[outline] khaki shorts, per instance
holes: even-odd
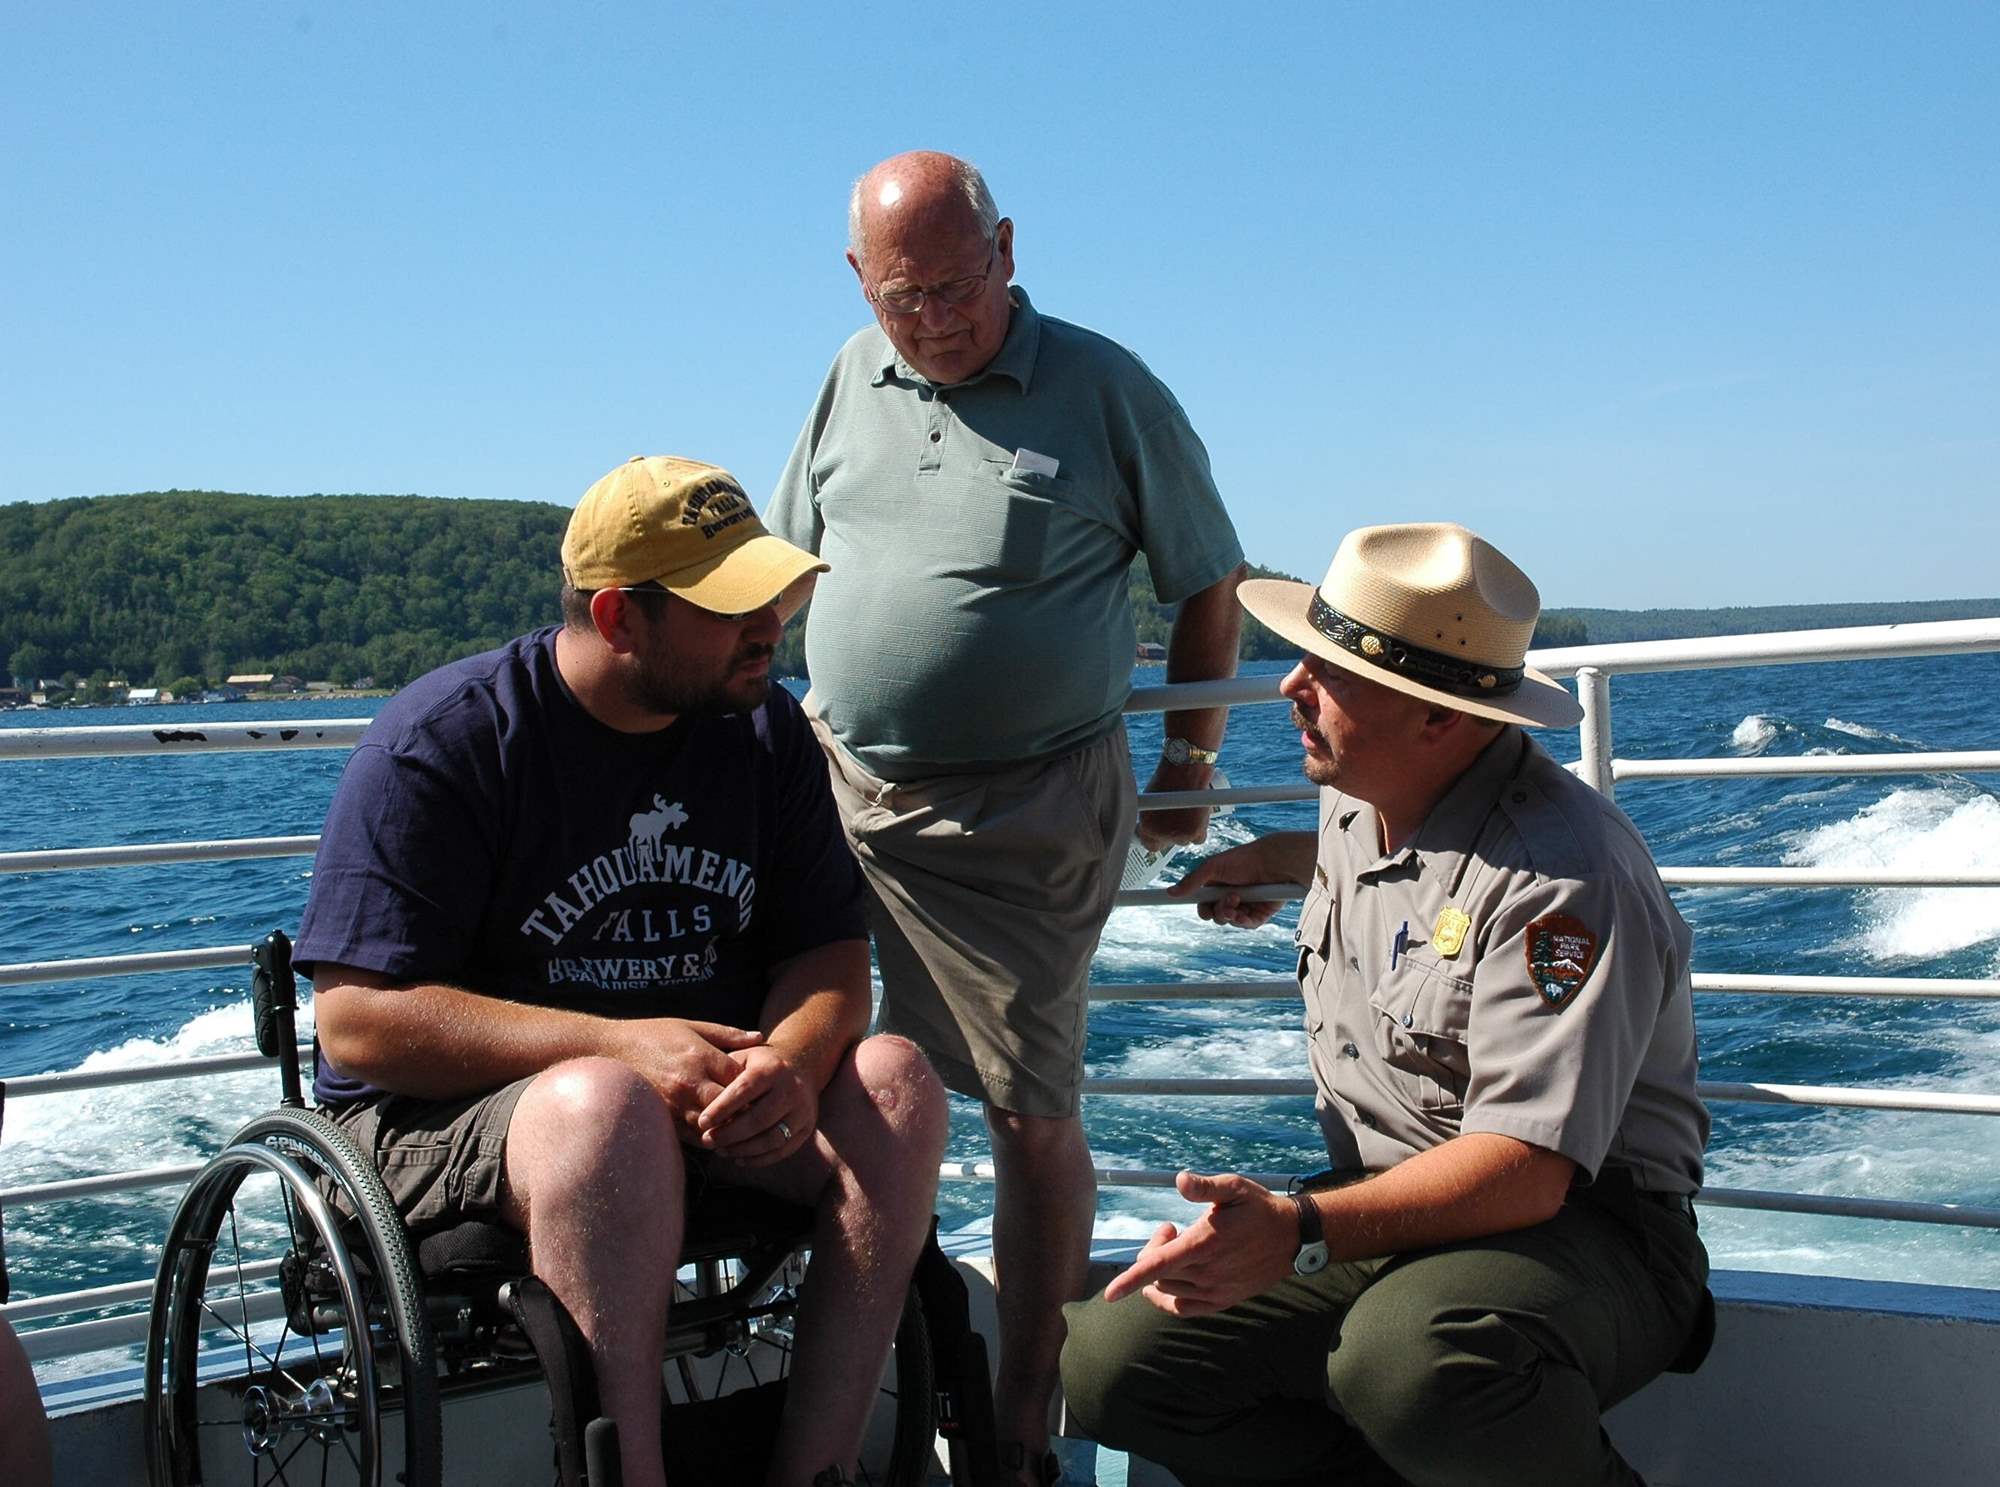
[[[374,1162],[391,1198],[413,1234],[420,1235],[470,1218],[500,1223],[506,1137],[516,1104],[533,1080],[524,1078],[493,1092],[452,1100],[436,1101],[386,1094],[326,1112]]]
[[[1083,1066],[1089,967],[1118,888],[1136,813],[1136,790],[1123,726],[1068,756],[989,772],[889,783],[874,777],[838,747],[816,716],[813,724],[830,761],[833,797],[871,889],[869,914],[884,991],[879,1030],[904,1035],[924,1049],[946,1086],[1004,1111],[1060,1118],[1077,1114]]]
[[[485,1094],[440,1101],[387,1094],[323,1112],[343,1128],[373,1161],[393,1202],[415,1238],[469,1219],[502,1224],[506,1138],[518,1100],[538,1076],[531,1076]],[[683,1145],[687,1201],[690,1206],[706,1191],[711,1178],[709,1153]],[[345,1200],[336,1190],[324,1189],[345,1209]]]

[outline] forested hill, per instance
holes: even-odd
[[[375,495],[260,496],[213,492],[171,491],[0,506],[0,660],[9,678],[90,681],[162,686],[184,695],[238,673],[290,674],[302,679],[396,687],[450,659],[494,646],[557,617],[559,547],[569,510],[553,504]],[[1158,604],[1143,561],[1130,580],[1139,640],[1166,643],[1173,611]],[[1243,651],[1248,659],[1283,659],[1295,649],[1246,618]],[[782,675],[803,673],[802,625],[789,629],[776,662]],[[1580,627],[1560,623],[1540,643],[1578,643]]]
[[[0,505],[0,653],[13,677],[110,676],[138,685],[216,684],[231,673],[286,673],[343,684],[371,675],[381,686],[398,686],[445,660],[493,646],[557,616],[559,548],[569,509],[546,503],[363,495],[265,496],[174,491]]]
[[[187,691],[237,673],[278,673],[348,685],[366,678],[392,688],[447,660],[493,646],[557,617],[559,547],[569,508],[547,503],[356,495],[286,497],[172,491],[0,506],[0,679],[94,678]],[[1558,610],[1545,615],[1534,643],[1552,645],[2000,614],[2000,599],[1704,610]],[[1142,561],[1132,569],[1132,594],[1140,641],[1166,642],[1173,615],[1158,604]],[[1284,659],[1294,648],[1246,619],[1243,651],[1248,659]],[[802,671],[800,625],[789,629],[777,661],[784,675]]]
[[[1573,617],[1585,626],[1592,642],[1601,643],[1953,620],[2000,616],[2000,598],[1981,599],[1865,602],[1801,605],[1745,606],[1704,609],[1617,610],[1582,608],[1560,610],[1544,619]],[[1544,641],[1538,633],[1537,643],[1576,643]]]

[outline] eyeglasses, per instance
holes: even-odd
[[[970,301],[981,291],[990,277],[997,255],[997,242],[990,250],[986,266],[977,274],[929,287],[912,287],[886,291],[876,288],[870,289],[874,302],[888,313],[901,316],[913,315],[920,312],[927,300],[934,300],[947,305],[956,306]]]

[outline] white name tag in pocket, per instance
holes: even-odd
[[[1016,450],[1010,469],[1012,472],[1036,475],[1052,478],[1056,476],[1060,463],[1051,457],[1023,447]]]

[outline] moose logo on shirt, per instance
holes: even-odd
[[[694,845],[671,842],[668,837],[691,820],[683,805],[655,794],[652,809],[631,815],[627,842],[580,865],[519,924],[520,933],[561,946],[576,927],[590,920],[589,940],[606,943],[656,944],[688,934],[712,935],[727,919],[702,898],[672,891],[676,886],[695,889],[700,895],[735,901],[735,933],[749,929],[757,881],[751,863]],[[630,889],[657,884],[662,890],[614,903]],[[675,980],[695,973],[683,958]]]
[[[667,831],[687,824],[689,817],[679,801],[669,805],[660,794],[653,797],[653,810],[634,814],[630,819],[630,833],[627,849],[635,863],[644,861],[659,862],[663,856],[663,838]]]

